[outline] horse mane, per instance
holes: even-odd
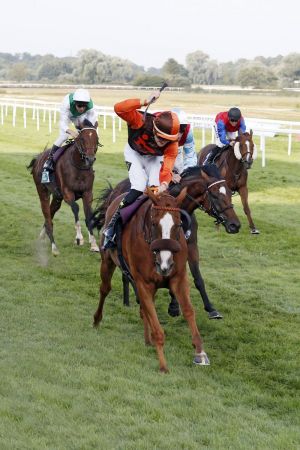
[[[205,172],[208,176],[216,178],[220,178],[220,174],[219,170],[216,165],[203,165],[201,166],[197,165],[188,168],[183,171],[181,175],[181,178],[185,178],[199,176],[201,175],[201,171]]]
[[[84,119],[83,124],[84,127],[90,127],[95,128],[93,124],[87,119]]]
[[[101,191],[99,197],[95,200],[97,201],[96,206],[91,216],[90,220],[90,224],[94,230],[95,227],[99,230],[101,229],[105,221],[105,216],[108,205],[108,203],[107,202],[110,196],[114,189],[110,183],[111,182],[107,181],[108,185],[109,186]]]

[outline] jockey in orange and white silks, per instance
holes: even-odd
[[[60,131],[59,137],[57,139],[54,144],[59,147],[66,140],[71,136],[76,137],[78,133],[76,131],[69,128],[71,122],[74,124],[75,128],[78,128],[84,121],[86,119],[94,125],[96,124],[97,120],[97,114],[93,106],[93,102],[88,91],[84,89],[78,89],[73,93],[71,93],[65,96],[61,105],[60,114],[60,121],[59,125]]]
[[[178,117],[173,111],[165,111],[154,114],[144,113],[139,109],[156,101],[160,95],[160,91],[154,91],[148,100],[130,99],[115,104],[114,108],[117,115],[127,122],[128,130],[128,141],[124,150],[124,154],[125,160],[128,170],[131,187],[129,191],[124,197],[115,213],[103,233],[105,238],[103,248],[104,250],[115,247],[115,230],[116,224],[120,217],[120,210],[125,207],[131,204],[143,193],[147,186],[153,186],[157,187],[157,193],[165,192],[172,178],[172,172],[178,152],[178,146],[179,130],[180,126]]]
[[[142,106],[147,106],[150,100],[130,99],[116,104],[114,108],[117,115],[126,121],[128,126],[128,142],[124,150],[124,154],[129,173],[129,177],[131,184],[131,188],[143,192],[147,186],[158,186],[159,192],[165,190],[172,179],[172,171],[178,151],[179,121],[177,115],[170,111],[153,114],[148,113],[143,118],[143,112],[139,110]],[[150,94],[157,99],[159,96],[158,90],[156,94]]]
[[[239,108],[234,107],[230,108],[228,112],[222,112],[218,113],[215,119],[214,127],[216,138],[216,145],[221,148],[230,144],[236,137],[236,132],[240,132],[245,133],[246,129],[245,121],[241,114]]]

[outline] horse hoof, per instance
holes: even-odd
[[[258,229],[254,228],[250,230],[250,233],[256,235],[260,234],[260,231]]]
[[[208,315],[209,319],[223,319],[223,316],[216,310],[209,312]]]
[[[207,355],[203,350],[202,352],[195,355],[194,360],[193,359],[194,364],[204,366],[210,365],[210,363],[209,359]]]
[[[160,372],[165,374],[169,373],[169,371],[167,367],[161,367],[160,370]]]
[[[92,247],[91,246],[90,251],[95,252],[99,252],[100,251],[98,246],[97,245]]]
[[[56,257],[57,256],[60,254],[58,249],[56,248],[52,248],[52,255]]]
[[[168,309],[168,313],[171,317],[175,317],[180,316],[181,312],[180,313],[180,309],[178,305],[177,306],[169,305]]]

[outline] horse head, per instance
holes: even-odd
[[[86,166],[91,167],[94,163],[96,159],[95,155],[100,144],[99,143],[98,135],[97,131],[97,127],[92,125],[92,123],[86,119],[85,120],[82,125],[78,127],[79,134],[75,140],[75,144],[77,149],[78,150],[82,160],[84,161]]]
[[[256,147],[252,139],[253,132],[250,129],[250,133],[243,133],[239,132],[239,134],[236,139],[236,142],[234,146],[234,152],[235,156],[243,165],[247,170],[251,168],[253,162],[257,156],[257,152]]]
[[[190,214],[197,208],[202,210],[216,219],[216,223],[221,223],[225,228],[228,233],[238,233],[240,226],[240,222],[234,211],[231,201],[231,193],[225,180],[221,179],[219,171],[217,167],[213,165],[195,166],[187,169],[180,175],[182,176],[180,185],[173,185],[169,191],[176,196],[176,189],[180,190],[180,186],[187,186],[187,194],[182,203],[182,207]]]
[[[171,272],[174,265],[174,259],[173,255],[181,250],[180,236],[182,236],[181,229],[181,213],[180,206],[186,194],[186,189],[183,189],[179,196],[175,198],[167,193],[163,193],[160,195],[156,195],[148,188],[147,193],[152,202],[150,213],[151,215],[151,241],[150,248],[155,256],[155,264],[156,270],[159,275],[166,276],[170,275]]]

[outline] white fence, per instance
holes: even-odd
[[[0,125],[3,125],[8,115],[9,109],[12,109],[12,127],[16,126],[17,109],[21,109],[23,118],[23,127],[27,128],[27,121],[30,117],[36,124],[37,131],[39,131],[41,121],[48,124],[49,133],[52,133],[53,124],[56,124],[61,103],[39,101],[37,100],[19,99],[0,97]],[[252,129],[254,135],[260,137],[260,149],[262,153],[262,167],[265,167],[266,159],[266,137],[272,137],[279,134],[287,136],[287,153],[290,157],[292,149],[292,135],[300,135],[300,122],[282,121],[254,118],[245,118],[248,130]],[[193,128],[197,128],[202,130],[202,146],[206,145],[206,131],[211,130],[211,143],[215,139],[213,127],[214,119],[214,115],[205,115],[189,114],[188,118]],[[107,119],[111,120],[112,126],[112,141],[116,143],[116,126],[120,132],[122,128],[122,121],[114,112],[112,107],[94,105],[98,116],[103,117],[103,129],[107,129]]]

